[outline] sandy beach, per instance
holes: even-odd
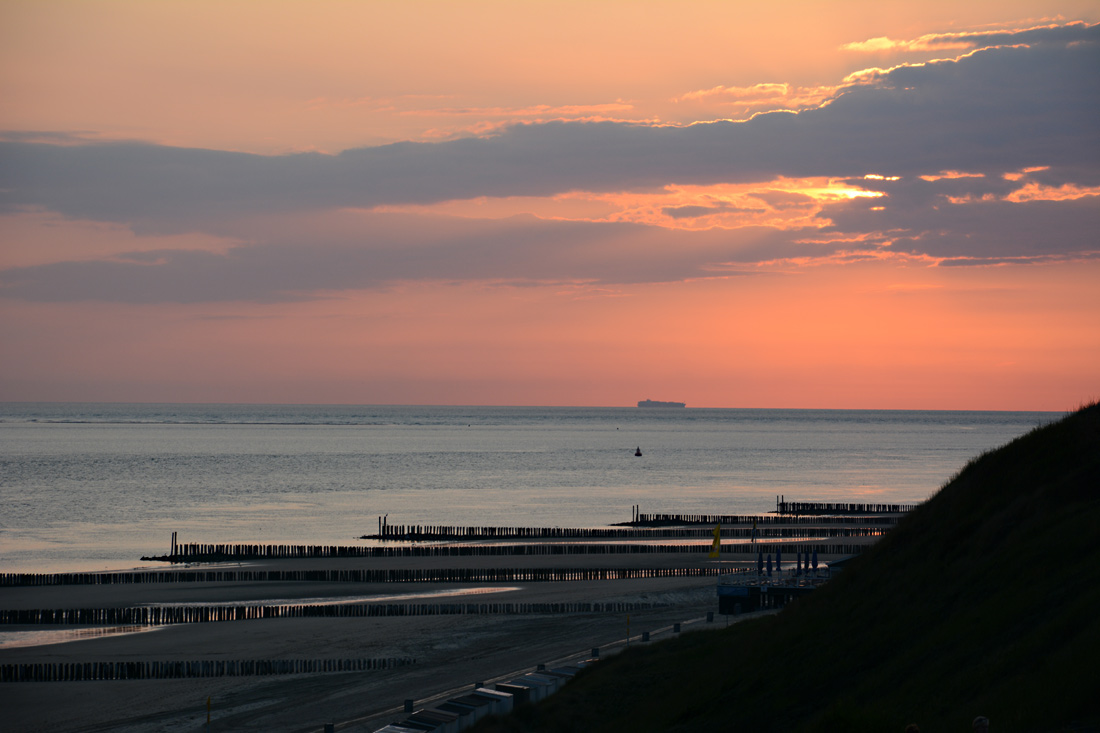
[[[724,627],[731,619],[716,614],[713,623],[705,622],[707,611],[718,611],[714,577],[497,584],[250,582],[4,588],[2,605],[6,609],[120,607],[153,604],[218,603],[276,601],[313,603],[352,598],[478,591],[478,602],[612,602],[653,604],[653,609],[629,613],[485,614],[371,618],[293,618],[171,625],[146,632],[45,645],[0,648],[0,663],[265,659],[414,658],[416,664],[387,670],[171,680],[11,683],[0,685],[0,697],[9,729],[23,731],[188,731],[205,729],[207,697],[211,699],[211,730],[321,731],[325,723],[335,723],[338,730],[370,731],[399,718],[404,699],[426,700],[550,664],[587,658],[594,646],[609,654],[631,634],[635,644],[646,630],[654,642],[672,635],[672,623],[682,623],[682,632]],[[718,563],[728,569],[744,563],[678,554],[645,556],[534,556],[506,558],[508,567],[690,567]],[[285,560],[247,565],[254,569],[466,567],[504,565],[498,557],[365,560]],[[443,595],[432,601],[464,600]]]

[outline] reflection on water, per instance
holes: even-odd
[[[188,542],[341,546],[376,530],[381,516],[396,525],[510,526],[535,520],[542,527],[604,527],[629,519],[632,504],[648,513],[753,514],[773,510],[777,494],[799,501],[914,503],[925,500],[969,459],[1060,415],[1049,413],[899,411],[585,408],[509,408],[354,406],[0,404],[0,504],[3,508],[4,569],[8,572],[58,572],[131,567],[140,557],[168,551],[172,531]]]
[[[378,602],[397,602],[423,599],[468,596],[521,590],[519,587],[473,587],[388,595],[351,596],[239,600],[220,602],[192,602],[143,604],[147,607],[243,607],[266,606],[338,605],[358,604]]]
[[[123,626],[91,627],[74,629],[58,629],[15,631],[8,631],[0,632],[0,648],[6,648],[27,647],[49,645],[89,639],[149,632],[165,627],[134,625],[125,625]]]

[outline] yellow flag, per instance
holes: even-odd
[[[719,523],[712,532],[714,537],[711,550],[708,555],[708,558],[718,558],[720,553],[720,544],[721,528]]]

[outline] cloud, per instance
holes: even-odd
[[[40,205],[70,216],[173,227],[202,226],[203,220],[251,212],[429,202],[478,196],[547,195],[576,189],[604,191],[659,186],[671,182],[700,184],[760,180],[781,176],[858,176],[870,171],[917,175],[952,169],[981,171],[1076,164],[1083,155],[1095,167],[1097,155],[1095,119],[1100,118],[1100,58],[1097,26],[1073,29],[1074,39],[1089,38],[1087,43],[982,50],[960,60],[894,68],[871,86],[851,90],[826,107],[795,114],[770,112],[741,123],[718,122],[676,128],[620,123],[550,123],[512,126],[496,137],[431,143],[405,143],[350,150],[335,156],[312,154],[271,156],[129,144],[58,146],[7,142],[0,147],[0,184],[3,206]]]
[[[812,205],[813,199],[808,195],[796,192],[784,191],[766,191],[752,194],[751,198],[756,198],[762,200],[774,209],[782,210],[794,208],[798,208]]]
[[[1030,177],[1014,181],[999,176],[982,178],[945,178],[929,181],[918,178],[876,182],[876,189],[888,194],[881,199],[851,201],[832,207],[827,214],[834,224],[830,229],[844,232],[879,231],[883,242],[891,252],[925,257],[943,264],[989,264],[1000,261],[1042,261],[1056,259],[1094,258],[1100,255],[1100,244],[1094,235],[1100,218],[1100,195],[1087,195],[1070,198],[1019,198],[1019,192],[1035,190]]]
[[[837,200],[824,206],[821,216],[829,226],[784,230],[763,226],[688,231],[621,222],[548,221],[526,216],[488,220],[346,211],[301,217],[287,215],[227,226],[225,236],[250,234],[252,242],[215,251],[169,249],[126,253],[107,260],[61,262],[0,271],[0,294],[31,301],[108,301],[130,303],[188,303],[230,301],[281,302],[335,296],[339,291],[383,288],[405,281],[476,281],[491,284],[558,283],[585,291],[639,283],[672,282],[807,264],[899,257],[951,266],[1039,262],[1100,256],[1094,232],[1100,217],[1100,196],[1016,202],[1015,193],[1034,187],[1033,175],[1051,173],[1043,170],[1013,181],[1002,176],[859,181],[884,197]],[[726,213],[734,207],[718,202],[708,205],[666,207],[665,216],[691,218]],[[809,205],[810,196],[777,190],[757,195],[774,207]]]
[[[0,131],[0,140],[7,142],[30,143],[41,143],[55,145],[82,145],[100,138],[99,135],[91,131],[68,131],[64,132],[50,131],[16,130]]]
[[[714,276],[714,263],[752,263],[776,256],[805,256],[821,247],[796,244],[788,235],[753,228],[740,231],[710,230],[685,238],[679,232],[627,223],[548,222],[526,217],[488,221],[453,219],[442,221],[404,215],[374,214],[356,217],[356,226],[337,226],[318,232],[312,222],[282,223],[281,231],[264,232],[262,245],[242,245],[223,252],[172,250],[134,252],[106,260],[56,263],[0,270],[0,294],[27,300],[51,302],[108,301],[130,303],[186,303],[224,301],[281,302],[324,297],[340,290],[374,288],[409,280],[474,281],[505,283],[635,284]]]
[[[1050,43],[1065,44],[1092,40],[1090,26],[1082,21],[1063,24],[1053,24],[1018,30],[976,31],[926,34],[915,39],[897,40],[881,37],[845,44],[840,49],[867,53],[960,50],[1004,45]]]
[[[730,87],[721,85],[707,89],[691,91],[672,100],[681,104],[697,103],[708,105],[731,113],[745,115],[767,111],[782,110],[794,110],[819,107],[835,98],[843,86],[829,86],[797,87],[784,83],[762,83],[744,87]]]
[[[743,103],[749,103],[760,100],[769,101],[776,98],[785,98],[790,94],[791,86],[785,83],[761,83],[746,87],[728,87],[720,85],[709,89],[690,92],[678,97],[680,101],[717,98],[727,101]]]
[[[886,256],[911,257],[944,264],[983,264],[1095,256],[1100,160],[1096,123],[1100,116],[1100,27],[1079,24],[1012,35],[1030,44],[976,51],[955,61],[907,65],[875,72],[825,106],[805,111],[760,114],[745,122],[716,122],[683,126],[564,122],[514,125],[491,137],[361,148],[334,155],[312,153],[272,156],[127,143],[57,144],[14,137],[0,144],[0,209],[10,212],[39,207],[76,219],[121,223],[144,235],[197,231],[247,243],[220,251],[161,249],[91,261],[56,262],[0,271],[0,294],[42,301],[108,300],[122,302],[287,301],[411,280],[575,283],[590,287],[708,277],[777,262],[843,261]],[[753,196],[775,211],[815,206],[813,197],[789,190],[769,191],[768,181],[817,178],[843,180],[882,197],[829,200],[813,228],[745,227],[684,231],[624,222],[547,221],[527,216],[492,221],[347,211],[485,197],[549,196],[571,192],[655,191],[673,185],[757,184]],[[739,207],[717,200],[657,206],[666,219],[689,220],[738,212]]]
[[[560,106],[542,105],[534,105],[520,108],[512,107],[461,107],[429,108],[405,111],[400,114],[419,116],[464,116],[517,118],[528,117],[546,118],[587,117],[629,111],[634,108],[632,104],[624,102],[616,102],[593,105],[564,105]]]
[[[687,205],[661,208],[661,211],[664,215],[674,219],[689,219],[710,216],[725,213],[738,213],[761,214],[766,213],[767,209],[739,207],[723,203],[717,203],[710,205]]]

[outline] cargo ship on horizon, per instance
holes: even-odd
[[[638,408],[649,407],[685,408],[687,404],[683,402],[665,401],[656,401],[647,399],[638,402],[637,404]]]

